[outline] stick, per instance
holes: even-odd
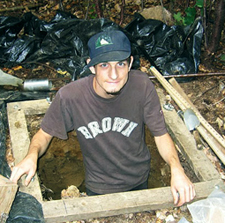
[[[199,77],[214,76],[221,76],[225,75],[225,73],[197,73],[193,74],[184,74],[172,75],[168,75],[162,76],[167,79],[170,78],[177,78],[192,77]],[[150,79],[154,79],[157,77],[153,76],[149,76]]]
[[[0,9],[0,12],[12,11],[16,11],[21,10],[27,8],[32,8],[39,7],[44,5],[46,4],[29,4],[31,5],[21,6],[9,7],[2,9]]]
[[[159,72],[156,68],[152,66],[150,69],[151,72],[155,75],[158,80],[171,96],[181,109],[182,110],[184,111],[185,109],[190,108],[196,113],[196,115],[199,119],[202,125],[200,125],[197,129],[205,140],[210,145],[213,150],[223,163],[224,165],[225,163],[225,156],[223,152],[215,145],[214,145],[210,139],[207,134],[205,134],[203,130],[204,130],[203,126],[207,129],[214,138],[220,143],[223,148],[225,148],[225,141],[213,128],[201,115],[197,110],[192,107],[191,106],[173,87]]]

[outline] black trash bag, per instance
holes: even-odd
[[[4,16],[0,17],[0,61],[1,65],[5,65],[3,64],[8,61],[8,58],[6,54],[5,56],[5,51],[6,51],[11,47],[13,46],[18,37],[18,33],[20,32],[24,25],[24,21],[21,19],[13,17],[2,17]]]
[[[78,19],[74,16],[68,13],[58,11],[53,19],[49,22],[42,21],[30,13],[26,13],[21,20],[24,27],[24,32],[21,37],[14,38],[14,42],[6,48],[0,49],[1,56],[0,57],[1,64],[7,67],[10,67],[21,64],[25,67],[32,67],[41,62],[51,62],[56,69],[67,70],[72,76],[73,81],[80,77],[86,76],[90,74],[90,70],[85,68],[86,62],[88,55],[87,42],[91,36],[101,31],[108,29],[118,29],[126,31],[108,19],[100,19],[86,20]],[[132,36],[127,32],[132,43],[133,55],[136,59],[133,67],[139,67],[139,56],[140,52],[137,48],[138,46]],[[14,21],[14,17],[10,19]]]
[[[23,64],[27,59],[31,55],[39,49],[41,48],[41,44],[46,35],[61,21],[64,21],[73,18],[77,18],[70,14],[62,12],[58,12],[51,22],[42,21],[35,16],[31,13],[27,13],[20,19],[13,17],[2,17],[2,21],[0,24],[0,39],[1,43],[0,48],[0,62],[6,67],[12,67],[19,64]],[[33,61],[29,60],[29,65],[35,64],[37,57]],[[20,33],[21,37],[18,37],[18,34],[24,27],[23,32]]]
[[[19,38],[16,40],[15,40],[14,44],[4,51],[4,55],[7,60],[5,61],[4,65],[7,67],[12,67],[18,64],[22,64],[26,59],[40,48],[41,39],[34,36],[24,36],[20,38]]]
[[[188,26],[184,28],[185,36],[185,38],[183,42],[184,48],[183,52],[181,54],[178,58],[173,61],[169,62],[164,65],[164,70],[163,74],[166,75],[175,74],[190,74],[197,73],[200,62],[201,44],[203,33],[203,27],[200,18],[197,18],[192,26]],[[182,82],[189,81],[195,79],[194,77],[190,78],[191,77],[187,78],[180,79],[177,81]]]
[[[13,44],[10,43],[8,48],[4,47],[0,47],[0,60],[1,64],[8,67],[18,64],[25,66],[34,66],[38,63],[43,62],[51,62],[55,68],[68,71],[72,76],[74,80],[90,74],[90,70],[85,67],[88,55],[87,42],[91,36],[101,31],[108,29],[118,29],[124,31],[128,36],[131,41],[132,47],[132,54],[135,58],[135,62],[133,68],[139,67],[139,57],[143,56],[147,59],[161,71],[163,75],[171,75],[189,73],[197,73],[200,59],[200,48],[203,32],[203,28],[200,19],[197,19],[193,25],[189,27],[169,26],[160,21],[151,19],[144,19],[140,14],[136,14],[136,18],[124,29],[111,21],[106,19],[82,20],[77,18],[71,14],[58,11],[54,18],[49,22],[41,21],[30,13],[24,15],[21,24],[24,24],[24,35],[19,38],[14,37],[20,29],[17,29],[13,37]],[[13,23],[15,26],[15,19],[12,19]],[[12,27],[10,30],[14,30]]]
[[[33,36],[39,37],[39,38],[43,39],[49,31],[53,29],[55,25],[61,21],[69,19],[73,19],[77,18],[77,17],[69,13],[58,11],[54,18],[49,22],[46,22],[33,15],[31,12],[24,14],[23,19],[25,21],[24,26],[24,35]]]
[[[18,38],[18,36],[22,29],[25,25],[26,21],[24,18],[8,17],[0,17],[1,21],[0,26],[0,63],[4,65],[6,67],[11,67],[22,62],[27,56],[27,54],[31,53],[34,51],[32,46],[32,42],[37,42],[32,36],[24,35],[20,38]],[[30,17],[27,16],[27,20],[29,21]]]
[[[90,37],[95,34],[103,30],[110,29],[119,29],[119,26],[109,20],[105,19],[82,20],[80,19],[72,18],[60,21],[49,31],[43,40],[39,49],[28,58],[25,62],[34,61],[51,61],[54,65],[56,67],[67,70],[72,75],[74,80],[80,77],[80,72],[84,76],[90,74],[90,71],[84,70],[83,69],[86,64],[86,60],[88,57],[88,52],[87,43]]]
[[[200,60],[201,45],[203,33],[203,28],[202,23],[200,18],[197,18],[193,25],[188,27],[172,26],[170,27],[158,20],[148,19],[143,18],[140,14],[136,14],[136,18],[129,24],[125,28],[136,40],[143,52],[143,55],[152,62],[152,65],[156,66],[160,70],[163,75],[173,75],[180,74],[197,73]]]
[[[24,25],[24,23],[23,19],[21,19],[14,17],[10,17],[0,16],[0,51],[2,48],[6,48],[12,45],[17,38],[18,33],[20,32]]]
[[[43,39],[46,35],[48,31],[48,26],[46,27],[47,22],[41,20],[37,17],[35,16],[30,12],[26,13],[25,13],[23,17],[24,23],[24,31],[23,35],[29,36],[33,37],[32,36],[40,37],[38,38]]]
[[[11,174],[11,171],[6,160],[6,137],[8,125],[7,118],[7,113],[5,103],[4,101],[0,101],[0,174],[7,178],[9,178]]]
[[[17,192],[17,193],[10,210],[9,216],[6,222],[9,223],[43,223],[45,222],[43,213],[42,206],[37,200],[37,199],[30,195],[22,192]]]
[[[4,99],[5,103],[11,102],[22,101],[35,100],[42,99],[46,99],[52,97],[53,93],[54,94],[56,93],[54,91],[48,92],[50,91],[26,91],[9,91],[1,90],[0,88],[0,101],[3,101]]]
[[[202,19],[200,17],[198,18],[197,18],[193,24],[184,28],[185,34],[186,34],[185,43],[185,47],[184,52],[186,52],[190,55],[188,55],[193,61],[195,69],[196,74],[197,73],[200,62],[201,49],[201,45],[203,36],[204,30],[202,23]]]

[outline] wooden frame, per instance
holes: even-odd
[[[166,187],[121,193],[90,197],[83,197],[70,199],[47,201],[43,201],[37,174],[34,180],[28,187],[23,186],[23,179],[19,184],[19,190],[30,194],[33,196],[42,204],[44,215],[46,222],[62,222],[108,216],[117,215],[127,213],[153,210],[172,207],[173,203],[172,193],[170,191],[170,187]],[[197,150],[194,138],[175,111],[170,111],[164,110],[165,119],[170,133],[174,141],[188,161],[201,182],[195,184],[196,191],[197,195],[194,201],[206,198],[213,190],[217,186],[218,186],[225,191],[224,186],[219,174],[212,164],[206,156],[203,151]],[[16,163],[20,162],[26,154],[29,146],[30,141],[26,121],[26,115],[44,114],[49,106],[49,104],[46,99],[40,100],[8,103],[7,108],[10,134],[11,142]],[[165,97],[162,91],[158,89],[158,92],[162,106],[165,102]]]

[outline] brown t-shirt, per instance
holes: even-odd
[[[59,90],[49,109],[46,113],[41,125],[41,128],[50,135],[63,139],[67,139],[67,131],[76,130],[84,159],[85,171],[85,181],[86,187],[95,192],[100,194],[126,191],[137,186],[147,180],[150,169],[150,154],[145,142],[144,126],[146,124],[154,136],[160,136],[167,132],[164,118],[156,91],[153,84],[145,73],[135,70],[129,71],[129,79],[119,95],[114,98],[108,99],[103,98],[96,94],[93,88],[93,75],[78,80],[70,83]]]

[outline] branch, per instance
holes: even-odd
[[[122,4],[120,16],[120,20],[119,25],[121,26],[124,20],[124,10],[125,4],[125,0],[122,0]]]
[[[207,15],[206,17],[207,11],[207,0],[204,0],[204,4],[203,9],[204,10],[203,13],[203,26],[205,31],[204,34],[204,39],[205,41],[204,40],[205,49],[209,48],[208,47],[208,42],[207,27]]]
[[[162,9],[162,17],[165,24],[167,24],[166,17],[164,11],[163,1],[161,0],[160,1]]]
[[[88,16],[88,14],[90,6],[90,0],[88,0],[87,9],[85,17],[85,20],[87,20]]]
[[[103,14],[101,8],[101,0],[95,0],[95,4],[97,4],[95,6],[98,17],[99,18],[103,18]]]
[[[9,7],[2,9],[0,9],[0,12],[13,11],[15,11],[22,10],[26,8],[34,8],[46,5],[44,4],[28,4],[30,5],[22,6]]]

